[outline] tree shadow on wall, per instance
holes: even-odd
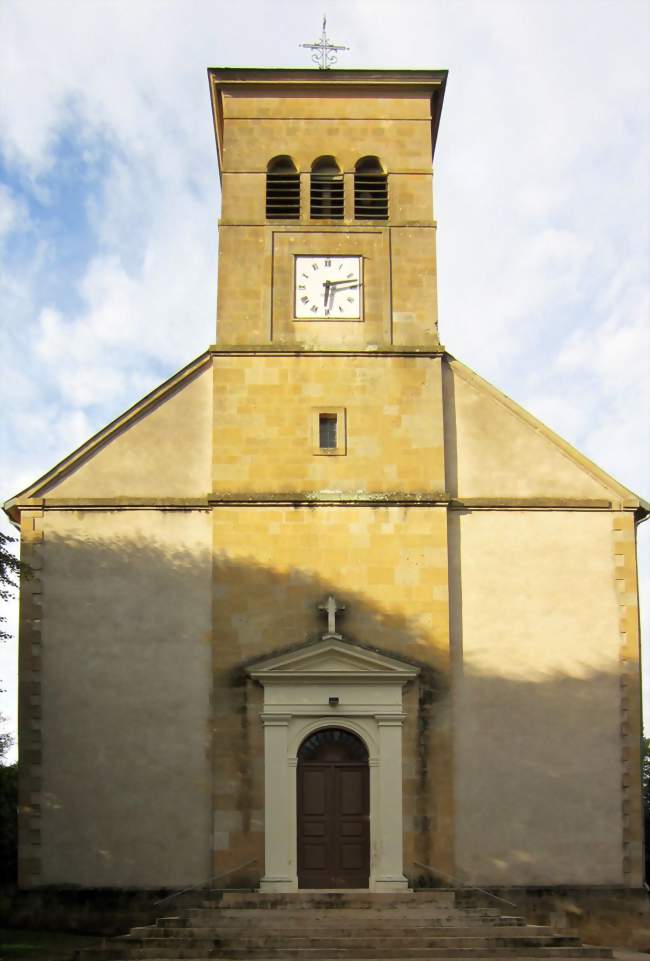
[[[230,560],[209,550],[210,515],[164,513],[156,540],[127,512],[121,513],[111,537],[89,537],[81,520],[67,536],[46,533],[43,549],[42,662],[42,838],[51,877],[88,886],[181,887],[211,879],[218,863],[226,870],[255,857],[255,866],[225,879],[226,886],[254,883],[263,872],[263,756],[260,688],[240,673],[246,661],[316,638],[324,629],[316,607],[330,592],[348,607],[340,628],[346,639],[421,665],[416,695],[405,699],[408,717],[405,723],[405,781],[412,779],[412,796],[405,806],[406,872],[411,878],[422,872],[412,860],[493,883],[540,875],[592,884],[620,881],[621,836],[601,836],[620,824],[620,743],[613,691],[619,678],[607,672],[514,679],[478,671],[465,662],[455,693],[452,738],[445,636],[422,630],[422,621],[378,603],[364,592],[362,567],[356,584],[341,583],[304,569],[277,570],[249,559]],[[430,841],[441,834],[450,782],[456,795],[456,835],[438,846]],[[444,760],[448,784],[430,762],[447,734],[455,747]],[[23,799],[34,796],[33,776],[24,764]],[[459,868],[447,856],[455,839]]]

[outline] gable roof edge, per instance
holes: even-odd
[[[108,442],[114,434],[140,416],[175,390],[185,381],[189,379],[209,365],[211,357],[210,351],[206,351],[192,361],[134,404],[82,444],[27,487],[12,497],[3,504],[3,509],[14,524],[19,523],[20,517],[19,501],[36,496],[41,489],[63,475],[73,467],[78,465],[83,459]]]
[[[634,509],[637,513],[639,521],[643,521],[650,513],[650,503],[619,482],[582,453],[543,422],[451,354],[446,353],[445,357],[451,368],[468,383],[487,393],[516,417],[532,428],[546,440],[558,449],[563,455],[596,481],[617,495],[619,504],[614,506],[623,509]]]

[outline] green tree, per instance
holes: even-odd
[[[6,602],[12,597],[17,585],[16,578],[22,573],[27,573],[26,565],[22,564],[11,550],[10,545],[15,543],[17,539],[5,533],[0,531],[0,602]],[[0,732],[0,765],[4,764],[4,759],[13,742],[12,736],[7,732]],[[0,641],[5,641],[11,636],[2,626],[6,621],[6,617],[0,614]],[[0,714],[0,724],[6,719]],[[3,690],[0,680],[0,691]]]
[[[17,786],[18,764],[5,764],[5,759],[14,739],[9,732],[0,732],[0,884],[15,884],[17,876]],[[15,556],[10,547],[17,539],[0,531],[0,602],[9,601],[17,587],[17,577],[22,574],[28,574],[28,568]],[[11,635],[2,627],[7,618],[0,614],[0,641],[6,641]],[[0,724],[6,719],[0,714]]]
[[[16,579],[19,575],[27,573],[27,567],[16,556],[11,550],[9,545],[16,542],[16,538],[0,531],[0,601],[8,601],[12,596],[17,584]],[[6,618],[0,614],[0,640],[6,640],[11,636],[1,625],[6,622]]]
[[[17,880],[17,791],[18,763],[7,765],[0,763],[0,885],[15,884]]]

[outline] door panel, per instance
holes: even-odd
[[[299,888],[367,888],[369,881],[369,783],[367,763],[363,764],[336,761],[329,763],[304,762],[298,764],[298,864]]]
[[[304,870],[321,872],[326,870],[326,849],[323,844],[317,845],[305,843],[303,847]]]
[[[327,886],[325,880],[331,873],[329,862],[331,854],[329,850],[330,821],[329,802],[331,798],[330,772],[327,766],[319,765],[310,765],[299,768],[299,863],[312,880],[310,886],[317,887]]]
[[[339,772],[339,809],[342,816],[361,816],[364,810],[363,773],[361,769],[349,769],[341,768]]]
[[[305,815],[310,816],[324,816],[326,807],[326,797],[327,787],[326,780],[327,772],[320,769],[306,769],[304,773],[303,786],[303,810]]]

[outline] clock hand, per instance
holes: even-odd
[[[325,281],[323,285],[324,287],[324,307],[327,308],[328,300],[330,295],[331,281]]]

